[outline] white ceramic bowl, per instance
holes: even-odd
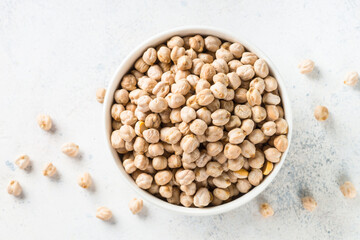
[[[134,63],[143,53],[149,47],[153,47],[164,42],[175,35],[184,36],[197,34],[204,35],[212,35],[231,42],[240,42],[245,48],[254,53],[259,57],[265,59],[269,66],[271,74],[278,80],[279,87],[285,114],[289,127],[288,137],[289,149],[292,135],[292,114],[289,99],[284,84],[283,80],[271,60],[255,47],[247,42],[244,38],[235,33],[230,34],[220,30],[208,27],[200,27],[181,27],[158,34],[144,42],[132,51],[123,61],[116,71],[108,88],[104,102],[104,118],[106,142],[116,163],[120,170],[120,174],[124,180],[132,187],[137,194],[147,202],[175,213],[198,216],[213,215],[230,211],[243,205],[255,197],[260,193],[272,182],[284,163],[288,150],[284,152],[279,163],[276,164],[272,172],[265,178],[261,184],[254,188],[244,195],[228,203],[213,207],[203,208],[187,208],[171,204],[154,196],[138,187],[134,181],[124,170],[117,152],[112,147],[110,141],[110,136],[112,131],[111,116],[110,112],[113,101],[114,93],[118,87],[121,79],[132,67]]]

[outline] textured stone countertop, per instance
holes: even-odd
[[[338,186],[348,179],[360,190],[360,84],[353,88],[342,85],[344,75],[351,70],[360,72],[360,0],[244,1],[164,1],[146,1],[85,0],[73,1],[2,0],[0,4],[0,190],[0,239],[293,239],[360,239],[360,196],[352,200],[344,199]],[[220,28],[243,36],[258,47],[271,58],[284,78],[292,104],[294,128],[292,145],[284,166],[272,184],[255,199],[242,207],[226,214],[208,217],[192,217],[175,215],[145,203],[144,212],[139,216],[133,216],[128,209],[128,201],[137,195],[121,178],[107,148],[103,132],[102,107],[94,98],[97,87],[106,87],[117,67],[128,53],[145,39],[165,30],[184,25],[205,25]],[[80,144],[81,158],[71,159],[60,153],[60,146],[69,140]],[[49,113],[54,120],[55,131],[48,133],[38,128],[36,119],[37,113]],[[17,200],[5,192],[9,179],[17,179],[23,187],[24,197]],[[82,190],[77,184],[77,176],[86,170],[92,174],[95,187],[92,191]],[[317,67],[310,76],[298,74],[297,64],[306,57],[315,61]],[[97,206],[105,205],[113,211],[114,221],[109,224],[94,217]],[[17,155],[27,153],[32,159],[32,169],[27,172],[18,169],[13,162]],[[326,105],[330,112],[330,119],[322,124],[313,118],[313,108],[319,104]],[[309,213],[302,209],[300,198],[306,194],[314,196],[318,203],[317,211]],[[51,160],[58,169],[60,178],[51,180],[41,175],[42,167]],[[263,201],[270,202],[276,214],[267,220],[262,218],[258,210]]]

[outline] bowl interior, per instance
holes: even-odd
[[[246,203],[255,197],[266,188],[275,177],[279,171],[286,157],[291,142],[292,128],[292,116],[290,104],[282,78],[269,58],[265,56],[262,52],[252,45],[249,45],[246,40],[236,35],[234,36],[221,30],[205,27],[183,27],[161,33],[149,39],[133,50],[123,61],[116,71],[108,88],[106,93],[104,110],[105,130],[105,135],[108,146],[114,159],[120,170],[122,176],[143,199],[157,206],[171,211],[176,213],[201,216],[206,215],[213,215],[229,211]],[[216,36],[224,40],[231,42],[240,42],[248,50],[254,53],[260,58],[265,59],[269,66],[271,75],[275,77],[278,82],[278,86],[285,114],[285,118],[289,124],[288,135],[288,140],[289,144],[288,148],[283,154],[279,163],[277,163],[271,173],[265,177],[261,184],[253,188],[247,193],[236,199],[227,203],[217,206],[205,208],[188,208],[171,204],[154,196],[138,187],[132,178],[124,170],[120,159],[117,152],[112,147],[110,141],[110,136],[112,131],[111,116],[110,112],[113,101],[114,93],[118,87],[121,79],[133,66],[134,62],[139,58],[148,47],[154,47],[166,41],[171,37],[176,35],[181,36],[195,35],[195,34]]]

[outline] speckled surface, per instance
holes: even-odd
[[[341,81],[348,70],[360,71],[360,1],[351,0],[341,1],[216,1],[113,1],[68,1],[2,0],[0,4],[0,144],[0,239],[166,239],[270,239],[360,239],[360,196],[353,200],[345,200],[339,190],[339,184],[346,180],[352,181],[360,190],[360,84],[353,88],[344,86]],[[139,216],[133,216],[127,208],[128,201],[136,195],[121,179],[104,141],[102,121],[102,105],[95,101],[96,88],[108,85],[113,73],[124,57],[143,40],[157,33],[174,27],[193,24],[213,26],[242,35],[257,46],[271,58],[283,76],[291,99],[294,117],[293,142],[285,164],[274,182],[253,201],[230,213],[209,217],[187,217],[172,214],[145,204],[144,212]],[[47,134],[37,127],[35,118],[38,113],[49,113],[54,119],[55,130]],[[69,140],[80,144],[82,158],[72,159],[60,153],[60,146]],[[312,58],[316,64],[316,70],[309,76],[299,75],[296,65],[304,58]],[[17,179],[24,188],[23,198],[16,199],[5,192],[9,179]],[[81,189],[76,183],[78,175],[86,170],[92,174],[95,187],[89,191]],[[318,124],[313,117],[313,109],[318,104],[326,105],[331,113],[328,122]],[[113,211],[114,220],[108,224],[94,217],[96,206],[106,205]],[[28,153],[33,163],[30,171],[24,172],[13,165],[17,154]],[[306,194],[314,195],[319,207],[311,214],[301,208],[300,198]],[[49,160],[58,168],[59,177],[52,181],[41,175],[42,168]],[[270,219],[263,219],[257,210],[263,201],[270,202],[276,214]]]

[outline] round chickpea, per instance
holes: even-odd
[[[209,36],[205,38],[205,46],[207,50],[211,52],[215,52],[219,49],[221,44],[221,40],[218,38],[213,36]]]
[[[122,111],[120,115],[120,119],[122,123],[122,124],[127,125],[132,125],[136,123],[137,121],[137,119],[134,113],[135,112],[133,112],[129,110],[124,110],[126,111]]]
[[[208,80],[212,80],[213,77],[216,73],[216,71],[214,67],[210,64],[204,64],[201,68],[200,74],[200,78],[203,79]]]
[[[313,71],[313,70],[315,66],[314,62],[312,60],[308,59],[306,59],[299,63],[298,67],[301,74],[307,74]]]
[[[259,123],[266,119],[267,115],[267,113],[265,109],[266,108],[264,108],[260,106],[255,106],[251,108],[252,114],[252,120],[253,118],[254,122]]]
[[[281,134],[287,134],[288,130],[288,125],[285,119],[280,118],[275,121],[276,127],[276,134],[280,135]]]
[[[226,85],[222,84],[224,83],[217,82],[211,86],[210,89],[214,97],[220,99],[224,99],[226,97],[227,91]]]
[[[171,50],[168,48],[164,46],[160,47],[157,53],[157,57],[160,62],[166,63],[170,63],[171,59],[170,56]]]
[[[207,188],[203,187],[199,189],[198,189],[195,195],[194,196],[194,205],[197,207],[205,207],[210,204],[211,200],[211,194]]]
[[[228,50],[224,48],[221,48],[216,51],[216,58],[218,59],[222,59],[226,61],[227,62],[228,62],[234,59],[234,57],[232,53]]]
[[[186,106],[182,108],[180,112],[181,114],[181,118],[183,122],[188,123],[195,119],[196,117],[196,113],[194,109]]]
[[[149,154],[151,158],[152,157],[160,156],[164,154],[164,147],[162,143],[161,142],[155,143],[149,145],[148,147],[148,151],[147,154]]]
[[[345,77],[344,84],[350,86],[355,86],[357,83],[359,79],[359,74],[356,72],[351,72],[347,73]]]
[[[260,93],[256,88],[252,87],[248,90],[247,95],[246,93],[248,103],[252,106],[259,105],[261,105],[262,98]]]
[[[272,121],[267,121],[269,122],[264,123],[261,128],[261,129],[263,132],[265,136],[272,136],[276,133],[277,129],[277,125],[276,123]]]
[[[211,114],[212,122],[215,126],[223,126],[229,122],[231,114],[226,110],[224,109],[219,109],[217,110]]]
[[[249,159],[249,163],[250,167],[254,169],[254,168],[258,169],[262,168],[263,164],[264,166],[265,159],[264,155],[261,150],[256,150],[255,155],[254,157]]]
[[[274,211],[271,206],[267,203],[262,203],[264,204],[261,204],[260,208],[260,212],[262,216],[266,218],[274,215]]]
[[[143,130],[146,130],[146,128],[154,128],[158,128],[160,126],[161,122],[161,120],[158,114],[154,113],[147,115],[144,122],[145,127],[147,127]]]
[[[30,159],[28,155],[22,154],[24,155],[20,155],[15,161],[15,164],[21,169],[25,169],[29,166],[30,162]]]
[[[135,90],[137,88],[136,85],[137,81],[134,75],[130,74],[126,74],[122,79],[121,82],[121,88],[126,90],[129,91]]]
[[[272,105],[276,105],[280,104],[281,100],[279,96],[271,93],[265,93],[263,96],[263,102],[266,104]]]
[[[141,173],[137,176],[136,181],[136,183],[140,188],[145,189],[149,189],[151,186],[153,179],[154,178],[150,175],[146,173]]]
[[[176,63],[177,63],[178,59],[183,56],[185,55],[185,48],[177,46],[175,46],[171,51],[170,57],[173,62]]]
[[[148,65],[152,65],[156,62],[157,58],[157,54],[155,49],[153,48],[148,48],[144,53],[142,57],[143,61]]]
[[[196,190],[196,186],[195,182],[191,182],[193,183],[186,185],[182,185],[180,186],[180,190],[187,194],[187,195],[191,196],[195,194]]]
[[[41,114],[37,116],[37,122],[40,128],[46,131],[49,131],[51,129],[52,125],[52,121],[49,115]],[[101,104],[103,101],[102,99],[102,101]]]
[[[79,151],[79,146],[77,144],[70,142],[68,143],[66,143],[62,145],[61,150],[63,153],[71,157],[76,157],[78,155]]]
[[[248,81],[254,77],[255,76],[255,72],[253,66],[249,65],[242,65],[236,69],[236,73],[240,78],[240,79],[244,81]]]
[[[96,212],[96,217],[104,221],[107,221],[111,219],[112,217],[112,213],[108,208],[104,207],[99,207]]]
[[[149,143],[157,143],[159,141],[160,137],[159,131],[157,129],[151,128],[153,129],[148,129],[143,131],[143,136],[145,140]]]
[[[203,37],[199,35],[195,35],[197,36],[191,37],[190,36],[189,43],[190,48],[194,49],[197,52],[202,52],[204,48],[205,43]]]
[[[263,175],[261,170],[259,169],[252,169],[249,173],[248,178],[249,182],[254,186],[258,186],[262,180],[263,179]]]
[[[156,183],[157,184],[162,186],[168,184],[172,178],[173,176],[172,172],[168,170],[164,170],[160,171],[155,174],[154,179]]]
[[[280,161],[281,153],[280,151],[275,148],[269,148],[265,150],[264,153],[267,160],[273,163],[276,163]]]
[[[240,147],[236,145],[229,143],[227,143],[224,148],[224,155],[229,159],[235,159],[239,157],[242,151]]]
[[[229,72],[229,68],[227,62],[223,59],[215,59],[212,63],[212,64],[215,69],[217,73],[222,73],[227,74]]]
[[[224,201],[228,199],[229,199],[230,195],[230,191],[228,189],[216,188],[213,191],[213,195],[217,198]]]
[[[188,49],[185,51],[185,55],[189,56],[191,60],[196,59],[198,57],[196,51],[192,49]]]
[[[177,168],[181,167],[182,161],[181,156],[177,155],[172,155],[168,158],[167,162],[168,160],[168,164],[169,168]],[[174,144],[173,147],[175,146]]]
[[[194,171],[190,170],[181,170],[181,169],[176,172],[175,177],[176,181],[181,185],[188,185],[192,183],[195,179],[195,175]]]
[[[133,147],[135,152],[140,153],[145,153],[148,149],[148,144],[145,139],[141,137],[137,137],[134,142]]]
[[[243,130],[246,135],[249,135],[253,130],[255,126],[255,124],[253,120],[250,119],[246,119],[242,121],[241,129]]]
[[[185,104],[186,100],[184,96],[182,94],[176,93],[170,93],[172,94],[168,94],[165,98],[167,100],[169,108],[178,108]]]
[[[191,122],[190,127],[190,131],[197,135],[203,135],[205,132],[208,126],[207,126],[206,122],[200,119],[195,119],[195,120]]]
[[[228,62],[229,70],[231,72],[232,72],[236,73],[236,69],[241,66],[243,65],[239,60],[235,59],[233,60],[232,60]]]
[[[222,165],[219,163],[215,161],[210,161],[212,162],[208,162],[206,166],[206,173],[207,175],[215,178],[220,176],[222,174],[223,170]]]
[[[211,91],[210,89],[203,89],[205,90],[201,90],[196,96],[197,103],[202,106],[207,106],[214,101],[214,96]]]
[[[267,64],[264,59],[259,59],[255,61],[254,66],[254,70],[256,75],[262,78],[264,78],[268,76],[269,72],[269,68]]]
[[[245,160],[243,156],[241,155],[240,154],[237,158],[233,159],[228,159],[227,166],[228,169],[232,171],[238,171],[244,166]]]
[[[166,185],[160,186],[159,191],[159,193],[162,197],[166,198],[168,198],[172,197],[172,191],[173,187],[172,186],[168,184],[169,185]]]
[[[328,118],[329,114],[329,113],[328,109],[324,106],[318,106],[315,108],[314,115],[316,119],[316,120],[320,121],[324,121]]]
[[[139,213],[142,210],[143,206],[143,200],[134,198],[129,202],[129,208],[132,213],[135,214]]]
[[[148,69],[149,67],[150,66],[146,64],[142,58],[140,58],[135,62],[134,67],[135,69],[141,73],[145,73]]]
[[[16,196],[20,196],[22,192],[22,188],[18,181],[14,180],[11,180],[8,185],[7,188],[7,192],[12,195]]]
[[[263,130],[257,129],[256,129],[252,131],[253,132],[249,134],[248,139],[254,144],[258,144],[264,141],[265,137],[265,134],[261,131]]]
[[[167,41],[167,44],[168,48],[173,49],[175,46],[182,47],[184,46],[184,39],[182,39],[182,38],[178,36],[175,36],[173,37]]]
[[[354,186],[351,182],[347,181],[342,185],[341,184],[340,189],[342,193],[345,196],[343,197],[350,198],[355,198],[357,193],[356,194],[356,190]]]
[[[121,104],[126,105],[129,101],[129,94],[127,90],[123,89],[120,89],[115,91],[114,96],[115,102]]]
[[[172,128],[162,128],[160,131],[160,135],[161,141],[171,144],[175,144],[179,142],[182,136],[182,135],[178,128],[174,127],[170,127]]]
[[[193,196],[190,196],[188,195],[184,192],[183,191],[180,195],[180,202],[183,206],[188,207],[190,207],[193,203]]]
[[[154,158],[153,157],[152,164],[153,168],[156,170],[162,170],[166,169],[167,165],[167,161],[166,157],[162,156],[158,156]]]
[[[236,186],[240,193],[246,193],[250,190],[252,186],[248,180],[246,179],[239,179],[236,185]]]
[[[244,140],[240,145],[242,155],[247,158],[251,158],[255,157],[255,155],[256,149],[254,144],[247,140]]]
[[[276,105],[266,105],[265,107],[266,109],[267,119],[273,121],[277,120],[280,116],[279,111]]]
[[[86,189],[90,187],[92,183],[92,181],[91,177],[89,173],[85,172],[83,175],[79,176],[78,181],[79,186]]]
[[[265,85],[265,91],[267,92],[271,92],[276,90],[278,86],[277,81],[274,77],[270,76],[268,76],[264,79]]]
[[[141,170],[145,170],[148,167],[149,163],[149,159],[145,156],[140,154],[135,156],[134,163],[135,167]]]
[[[234,99],[236,103],[246,103],[247,101],[247,89],[243,88],[238,88],[238,90],[237,88],[234,96]]]
[[[182,148],[184,152],[189,153],[193,152],[196,148],[198,148],[200,144],[198,140],[193,134],[190,134],[183,137],[180,143],[181,147]]]
[[[183,70],[190,70],[192,67],[192,60],[189,56],[185,55],[183,56],[182,56],[178,59],[177,64],[178,69]]]
[[[215,126],[210,126],[210,128],[209,126],[205,132],[206,140],[206,141],[211,142],[215,142],[219,140],[223,137],[224,132],[223,132],[222,128]]]
[[[43,170],[43,175],[46,176],[51,177],[55,175],[57,171],[56,167],[51,163],[48,163]]]
[[[127,142],[131,142],[132,140],[136,135],[135,131],[133,127],[128,125],[124,125],[120,128],[119,132],[122,139]]]
[[[288,146],[288,140],[286,136],[284,135],[280,135],[274,138],[274,144],[275,148],[281,152],[285,152]]]
[[[123,166],[125,170],[128,174],[130,174],[136,171],[137,168],[136,167],[134,163],[134,160],[129,158],[130,159],[125,159],[123,162]]]
[[[158,97],[150,101],[149,105],[149,109],[153,112],[158,113],[162,112],[168,108],[168,102],[164,99],[166,98],[160,97]]]
[[[308,196],[301,199],[301,200],[304,208],[309,211],[311,212],[315,210],[317,206],[317,202],[312,197]]]
[[[196,59],[192,60],[192,67],[191,72],[196,75],[200,75],[201,71],[202,68],[205,63],[200,59],[198,58],[194,58]]]

